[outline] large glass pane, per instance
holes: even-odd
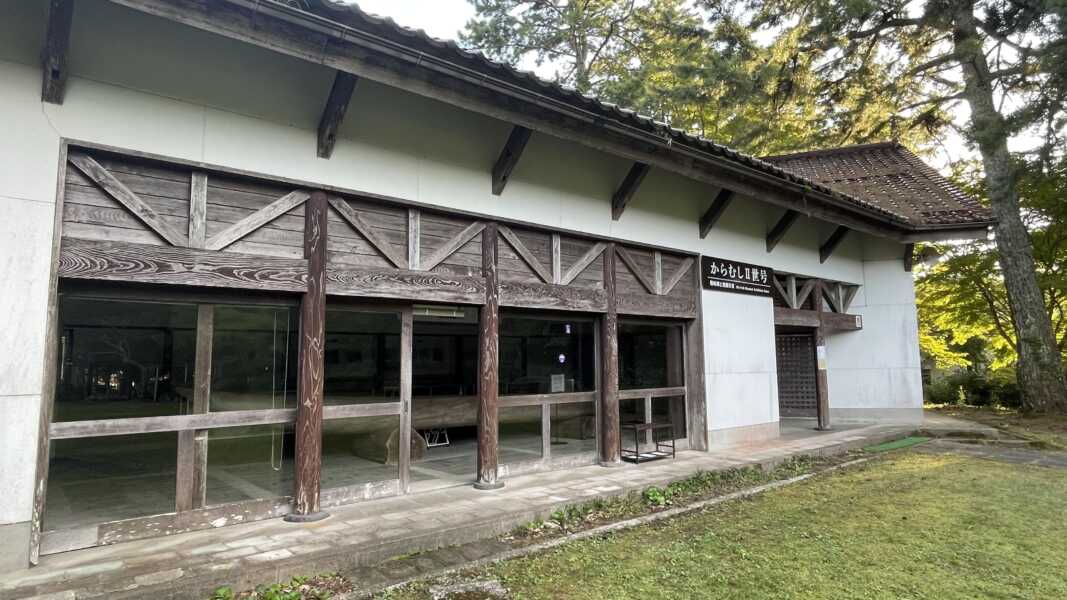
[[[596,389],[593,326],[592,320],[552,316],[536,316],[505,312],[500,318],[500,333],[499,385],[501,394],[537,394],[589,391]]]
[[[375,313],[344,310],[327,310],[326,317],[325,371],[325,404],[355,404],[399,401],[400,373],[400,342],[401,320],[399,313]]]
[[[214,310],[210,411],[254,410],[296,407],[298,362],[298,310],[285,306],[217,306]]]
[[[416,432],[413,439],[411,478],[417,488],[471,481],[475,476],[477,441],[477,362],[478,310],[471,308],[449,307],[415,307],[413,345],[412,425]]]
[[[684,396],[673,396],[675,397],[656,398],[652,398],[653,422],[658,423],[669,423],[673,425],[673,435],[674,439],[684,439],[686,436],[686,408]],[[660,436],[666,436],[666,433],[661,433]]]
[[[551,423],[551,451],[553,459],[571,455],[596,451],[596,414],[594,402],[577,403],[558,404],[549,406]]]
[[[618,327],[619,365],[619,389],[640,389],[670,387],[684,385],[683,376],[683,358],[681,344],[681,326],[669,324],[623,322]]]
[[[214,505],[249,500],[272,498],[293,495],[293,465],[295,442],[292,425],[279,424],[227,428],[208,430],[208,449],[206,495],[208,505]]]
[[[321,484],[323,489],[334,488],[395,479],[399,478],[399,416],[384,416],[331,420],[324,421],[323,429]]]
[[[499,407],[498,412],[499,425],[498,434],[498,441],[499,447],[498,462],[502,464],[512,464],[539,460],[543,457],[542,434],[542,424],[541,405],[533,406],[509,407]]]
[[[58,421],[92,420],[184,414],[190,411],[194,375],[197,308],[189,305],[62,297],[59,304],[60,355],[53,420]]]
[[[177,432],[55,440],[50,443],[50,457],[44,521],[44,530],[57,530],[117,520],[174,512],[177,445]]]

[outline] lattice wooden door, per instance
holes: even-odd
[[[779,407],[781,417],[817,417],[817,397],[814,340],[812,334],[776,334],[776,349]]]

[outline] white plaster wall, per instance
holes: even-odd
[[[839,419],[876,419],[883,422],[921,420],[922,400],[921,368],[918,341],[918,326],[912,273],[904,272],[899,246],[870,238],[865,240],[862,287],[849,311],[863,316],[863,331],[832,334],[827,339],[828,376],[831,413]]]
[[[705,343],[706,381],[706,399],[709,429],[716,430],[744,427],[778,421],[778,412],[773,305],[769,298],[704,290],[702,297],[704,315],[703,330]]]
[[[914,320],[911,282],[879,245],[877,260],[866,256],[869,237],[851,236],[828,263],[818,264],[817,248],[833,226],[801,218],[772,255],[765,252],[763,236],[783,211],[747,197],[735,201],[706,241],[697,236],[697,219],[718,190],[654,168],[619,222],[610,219],[610,197],[630,166],[629,162],[574,144],[535,133],[503,196],[491,195],[489,171],[510,129],[508,124],[364,80],[359,82],[332,159],[317,159],[315,128],[333,76],[330,70],[129,11],[102,0],[78,0],[72,40],[72,72],[63,106],[41,104],[38,57],[47,9],[43,0],[0,0],[0,165],[0,277],[6,283],[0,297],[0,457],[0,524],[29,519],[33,454],[42,382],[45,312],[60,139],[67,138],[460,209],[767,265],[779,269],[869,285],[870,301],[858,299],[869,329],[855,339],[882,331],[875,346],[898,345]],[[704,292],[709,422],[714,429],[776,421],[772,309],[770,300]],[[833,338],[830,358],[848,365],[832,371],[832,393],[842,406],[868,406],[887,401],[914,403],[918,368],[917,349],[885,368],[873,352],[864,368],[861,351]],[[888,387],[864,385],[880,378]]]

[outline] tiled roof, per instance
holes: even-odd
[[[913,224],[923,226],[940,226],[990,223],[993,219],[991,211],[969,196],[899,143],[887,142],[768,157],[764,160],[796,174],[819,182],[851,196],[860,198],[896,213],[905,215]]]
[[[680,144],[760,172],[794,185],[803,186],[847,204],[889,223],[906,226],[921,224],[912,220],[913,211],[907,212],[896,209],[893,205],[910,206],[911,200],[890,201],[883,197],[860,196],[774,163],[732,149],[702,137],[696,136],[629,109],[605,102],[571,88],[541,79],[534,74],[488,58],[481,53],[465,50],[453,41],[434,38],[423,31],[403,27],[391,19],[366,13],[355,4],[332,0],[287,0],[319,16],[352,28],[367,32],[390,41],[508,82],[513,85],[608,119],[652,133],[671,144]],[[943,225],[956,224],[951,215],[942,215]],[[933,225],[936,221],[931,220],[922,224]]]

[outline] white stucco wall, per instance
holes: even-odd
[[[844,409],[891,406],[914,407],[920,401],[913,293],[910,276],[900,267],[899,248],[859,234],[850,236],[828,263],[819,264],[817,248],[834,227],[802,217],[772,254],[766,254],[763,236],[783,211],[750,198],[737,199],[705,241],[697,236],[697,220],[717,190],[659,170],[652,170],[620,221],[610,220],[610,197],[630,166],[625,160],[535,133],[503,196],[491,195],[489,171],[511,127],[507,124],[367,81],[360,81],[331,160],[317,159],[315,129],[333,77],[330,70],[131,12],[101,0],[78,0],[72,40],[72,74],[63,106],[41,104],[38,59],[46,12],[44,1],[0,0],[0,124],[0,277],[6,283],[0,297],[0,451],[0,525],[29,520],[45,341],[45,317],[60,140],[67,138],[406,199],[767,265],[773,268],[865,285],[853,309],[865,316],[865,331],[830,338],[832,407]],[[772,308],[770,300],[704,291],[707,392],[710,428],[718,430],[777,422]]]

